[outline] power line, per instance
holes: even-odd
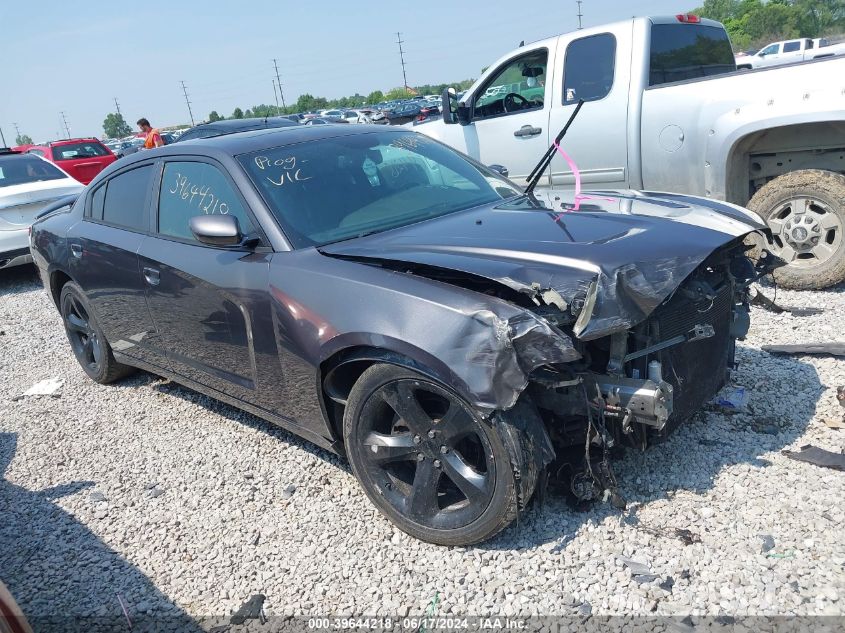
[[[195,125],[194,119],[192,113],[191,107],[191,103],[189,100],[184,80],[181,83],[186,102],[188,108],[192,126]]]
[[[274,57],[273,61],[275,69],[276,75],[276,79],[280,96],[281,96],[282,107],[286,109],[286,106],[283,94],[282,85],[280,80],[278,68],[277,61]]]
[[[61,111],[60,113],[62,120],[67,136],[68,139],[72,138],[71,137],[70,129],[69,128],[64,111]]]
[[[397,43],[399,47],[400,57],[402,67],[403,77],[403,85],[407,93],[408,91],[408,86],[405,67],[404,56],[404,52],[402,46],[401,33],[397,31]]]
[[[576,0],[576,2],[578,6],[578,11],[577,15],[578,19],[578,30],[582,29],[582,19],[583,15],[581,9],[582,1],[584,0]]]

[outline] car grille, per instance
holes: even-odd
[[[673,386],[674,411],[660,435],[665,436],[690,417],[718,392],[725,383],[728,375],[728,364],[732,362],[734,342],[730,335],[732,307],[732,290],[730,284],[724,283],[718,291],[712,303],[693,300],[678,294],[655,313],[651,320],[653,331],[657,332],[660,340],[665,340],[688,333],[696,324],[710,324],[716,332],[713,337],[685,343],[657,352],[657,356],[663,367],[663,378]]]

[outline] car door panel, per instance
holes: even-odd
[[[562,76],[555,75],[553,101],[548,132],[543,141],[550,145],[572,115],[580,98],[586,102],[561,143],[564,152],[567,146],[578,147],[578,152],[569,152],[578,169],[583,184],[598,185],[602,188],[623,188],[628,186],[627,161],[627,119],[617,114],[628,109],[628,74],[627,70],[632,54],[631,46],[632,34],[620,31],[633,29],[631,23],[613,27],[606,32],[571,40],[565,50],[560,50],[556,69],[562,69]],[[550,172],[541,182],[564,186],[572,186],[575,182],[574,171],[563,157],[556,153],[551,161]]]
[[[254,343],[256,336],[254,324],[261,319],[260,314],[269,314],[269,301],[267,297],[268,265],[267,255],[220,250],[200,245],[186,244],[151,236],[144,244],[139,254],[140,265],[143,271],[147,300],[157,328],[162,334],[162,340],[173,370],[191,379],[256,404],[261,403],[258,387],[258,365]]]
[[[489,82],[481,86],[473,97],[473,119],[471,123],[458,128],[464,139],[457,145],[484,164],[503,164],[503,156],[508,157],[504,165],[508,169],[510,178],[517,182],[525,182],[527,176],[547,146],[549,113],[551,108],[552,89],[548,78],[554,65],[555,47],[541,46],[534,48],[528,47],[520,50],[518,55],[500,64],[500,69],[492,74]],[[508,110],[497,106],[509,94],[519,94],[531,99],[542,99],[542,107],[521,110],[515,109]],[[515,76],[513,70],[525,61],[526,67],[540,67],[537,57],[545,54],[546,58],[543,76],[532,77],[534,85],[529,84],[529,76],[522,78]]]
[[[85,292],[107,339],[115,351],[127,357],[166,368],[167,362],[160,346],[154,323],[148,309],[137,254],[147,236],[144,231],[148,223],[149,186],[144,184],[152,177],[153,164],[147,164],[138,169],[121,172],[91,193],[86,201],[86,217],[69,229],[67,238],[69,246],[69,274]],[[105,223],[124,215],[130,216],[141,215],[136,227],[131,230],[125,226]],[[103,219],[103,205],[107,203],[110,207],[115,204],[127,207]],[[124,201],[134,189],[141,199],[133,198],[135,204]],[[107,194],[107,187],[112,187],[112,196]],[[138,177],[139,170],[146,170],[143,176]]]
[[[156,233],[145,242],[139,254],[139,263],[145,285],[147,301],[173,371],[199,383],[275,412],[275,405],[266,397],[273,385],[264,381],[278,381],[278,359],[274,342],[268,288],[269,254],[245,248],[215,247],[200,243],[190,231],[189,220],[196,215],[220,213],[234,215],[244,233],[254,234],[257,225],[246,210],[246,204],[222,166],[214,162],[175,157],[164,164],[160,189],[153,194],[156,200],[153,227]]]

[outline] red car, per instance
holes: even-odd
[[[55,163],[77,180],[83,184],[89,184],[99,172],[117,159],[113,153],[96,138],[80,138],[55,141],[29,148],[26,153],[37,154]]]

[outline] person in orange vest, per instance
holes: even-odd
[[[152,128],[149,122],[146,118],[142,118],[137,121],[137,124],[142,132],[146,135],[144,143],[144,149],[150,149],[163,146],[165,143],[161,137],[160,130],[156,128]]]

